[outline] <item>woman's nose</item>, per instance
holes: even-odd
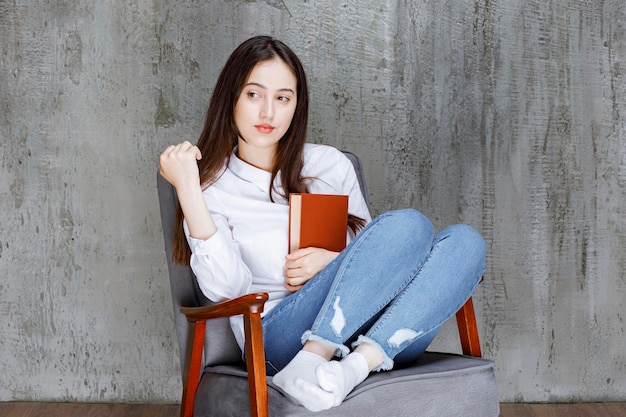
[[[261,118],[265,118],[269,120],[272,120],[274,116],[274,106],[272,100],[264,100],[263,105],[262,103],[261,115],[260,113]]]

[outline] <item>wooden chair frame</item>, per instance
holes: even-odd
[[[180,416],[185,417],[193,417],[195,398],[201,375],[201,368],[205,339],[206,320],[243,314],[244,320],[246,356],[251,413],[252,417],[268,417],[268,396],[266,380],[265,360],[261,316],[266,301],[268,297],[268,293],[257,293],[247,295],[231,300],[205,307],[182,307],[180,310],[191,324],[190,341],[187,348],[191,350],[187,356],[184,373],[183,390]],[[475,357],[482,357],[481,353],[478,330],[471,296],[456,314],[457,322],[463,354]]]

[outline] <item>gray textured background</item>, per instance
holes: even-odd
[[[626,237],[624,210],[626,183],[626,14],[623,0],[305,1],[80,0],[32,1],[0,0],[0,359],[0,400],[138,401],[170,402],[179,400],[179,373],[155,186],[156,158],[165,145],[187,139],[196,141],[216,75],[234,46],[253,34],[272,34],[286,41],[303,59],[312,89],[310,140],[355,150],[364,160],[375,215],[389,209],[412,206],[430,216],[438,227],[461,220],[483,232],[489,247],[487,275],[475,298],[485,356],[495,359],[502,401],[573,401],[626,400],[626,364],[624,320]],[[452,321],[435,342],[435,348],[459,351]]]

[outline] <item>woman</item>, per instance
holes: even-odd
[[[245,41],[232,53],[221,73],[211,99],[203,131],[196,146],[186,142],[168,147],[160,157],[161,174],[176,188],[180,204],[178,216],[181,225],[174,243],[174,261],[190,264],[206,297],[216,302],[253,292],[269,292],[263,319],[266,361],[274,382],[290,399],[314,412],[337,406],[372,371],[382,371],[414,361],[428,346],[443,323],[468,299],[484,271],[485,243],[476,231],[465,225],[453,225],[435,236],[430,221],[414,209],[393,211],[371,219],[351,163],[334,147],[305,144],[308,112],[308,90],[304,70],[296,55],[283,42],[261,35]],[[349,244],[341,253],[306,247],[287,254],[288,195],[301,192],[349,195]],[[231,318],[231,327],[243,352],[244,339],[241,318]]]

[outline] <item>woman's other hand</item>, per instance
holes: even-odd
[[[177,145],[169,146],[161,155],[159,160],[161,175],[176,188],[178,199],[188,226],[190,236],[196,239],[205,240],[216,234],[217,228],[203,198],[197,161],[201,159],[201,153],[198,147],[186,141]]]
[[[298,291],[305,283],[318,273],[333,260],[337,257],[338,253],[319,248],[311,247],[299,249],[287,255],[284,269],[285,271],[286,287],[289,291],[294,292]]]
[[[193,145],[188,140],[177,145],[172,145],[166,148],[160,156],[160,174],[178,190],[191,186],[199,187],[199,173],[197,161],[201,159],[201,153],[198,147]]]

